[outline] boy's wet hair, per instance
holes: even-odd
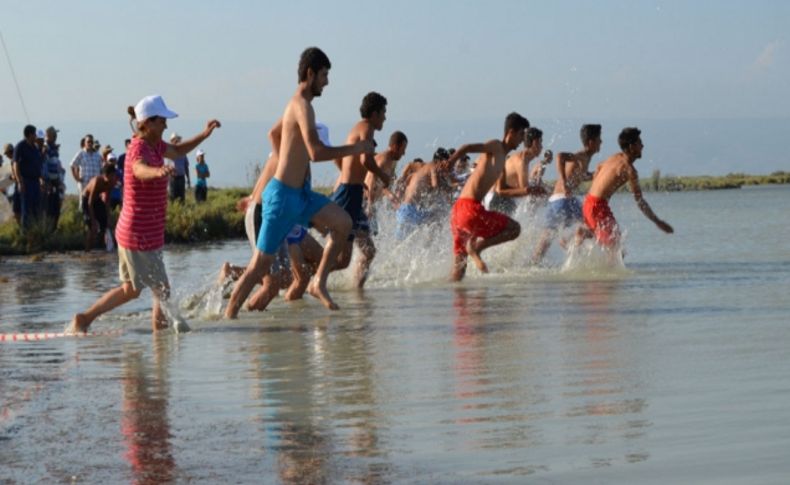
[[[450,155],[448,151],[444,148],[443,147],[439,147],[435,152],[433,156],[433,161],[440,161],[449,159]]]
[[[331,69],[331,63],[325,53],[317,47],[310,47],[305,49],[301,55],[298,70],[298,81],[303,82],[307,80],[308,69],[312,69],[315,75],[323,68]]]
[[[583,144],[585,144],[601,136],[601,124],[586,124],[581,127],[580,132],[580,137]]]
[[[406,135],[400,131],[396,131],[391,134],[389,141],[389,146],[400,146],[408,142]]]
[[[542,139],[543,134],[542,130],[541,130],[536,127],[529,127],[526,133],[525,140],[526,147],[528,147],[532,145],[534,141]]]
[[[363,99],[360,108],[360,114],[363,119],[369,119],[373,113],[383,110],[387,104],[386,98],[377,92],[368,92]]]
[[[506,118],[504,128],[504,132],[506,133],[510,130],[517,130],[526,129],[530,127],[529,121],[525,118],[516,112],[511,112],[513,113],[508,114]]]
[[[622,150],[626,150],[629,146],[637,142],[640,138],[641,132],[638,128],[634,127],[627,127],[622,130],[618,137],[618,144]]]

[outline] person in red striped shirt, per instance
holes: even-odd
[[[170,288],[162,257],[166,216],[168,179],[174,168],[164,164],[164,158],[173,159],[184,155],[193,150],[220,126],[219,120],[210,120],[203,131],[192,138],[175,144],[163,142],[162,135],[167,128],[167,119],[176,118],[177,114],[167,108],[161,96],[153,95],[141,99],[135,107],[128,110],[135,133],[126,153],[122,210],[116,228],[118,247],[120,285],[104,294],[87,310],[74,316],[69,328],[73,332],[84,332],[97,317],[138,297],[144,287],[149,287],[153,294],[152,325],[154,332],[167,327],[167,319],[159,303],[169,298]],[[184,328],[179,329],[176,324],[176,331],[189,329],[184,322],[179,322]]]

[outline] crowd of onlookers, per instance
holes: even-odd
[[[89,133],[80,139],[80,149],[72,158],[67,169],[61,159],[58,131],[53,125],[43,130],[27,124],[23,131],[23,139],[15,145],[6,143],[0,156],[0,168],[5,162],[11,166],[9,176],[14,185],[0,190],[0,195],[7,197],[12,207],[14,218],[22,231],[26,231],[37,224],[51,233],[57,230],[69,177],[76,183],[78,198],[78,210],[82,213],[86,235],[86,250],[95,247],[97,241],[107,241],[108,246],[112,246],[111,220],[113,211],[122,206],[126,150],[131,140],[127,138],[124,143],[124,153],[117,155],[110,144],[103,145]],[[185,202],[186,189],[190,187],[189,159],[185,156],[173,161],[174,172],[169,185],[169,199]],[[194,190],[196,202],[204,202],[207,197],[207,179],[210,175],[202,149],[196,152],[197,163],[195,167],[196,179]],[[180,136],[174,132],[169,139],[174,143],[180,142]]]

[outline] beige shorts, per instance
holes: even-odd
[[[152,251],[134,251],[118,246],[119,270],[119,276],[122,283],[131,282],[134,290],[140,290],[146,287],[157,289],[169,288],[169,284],[162,256],[162,250]]]

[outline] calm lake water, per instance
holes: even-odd
[[[616,196],[611,206],[627,233],[625,267],[605,267],[580,254],[568,265],[555,243],[543,268],[526,264],[539,233],[533,222],[543,214],[518,213],[525,230],[519,240],[485,254],[493,273],[483,276],[472,270],[462,284],[448,284],[450,235],[446,227],[431,228],[398,245],[392,241],[386,215],[373,275],[364,294],[350,290],[346,274],[335,275],[329,284],[342,310],[330,314],[313,299],[290,303],[276,299],[265,313],[243,312],[235,322],[218,318],[220,298],[210,289],[223,260],[246,264],[250,251],[245,242],[166,249],[166,262],[176,298],[194,330],[184,335],[150,334],[150,294],[94,322],[93,331],[119,330],[114,335],[0,344],[0,482],[158,483],[163,482],[232,483],[790,483],[790,223],[790,187],[761,187],[730,191],[646,195],[657,214],[675,227],[675,235],[665,235],[642,216],[629,195]],[[118,282],[116,255],[97,253],[47,256],[43,261],[9,257],[0,261],[0,333],[60,331],[71,316]]]

